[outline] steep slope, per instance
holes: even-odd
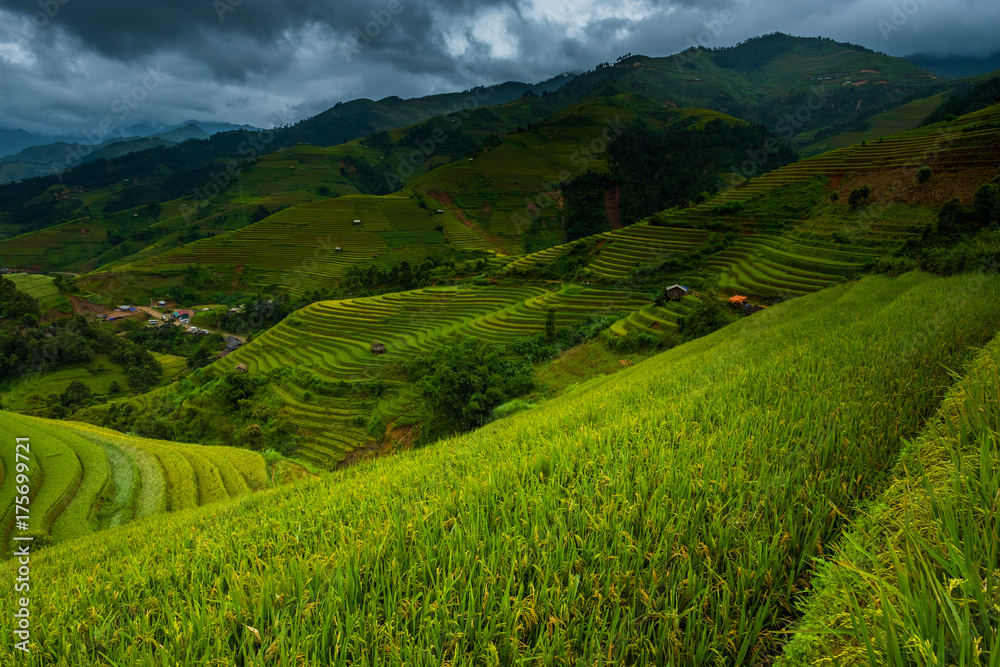
[[[314,664],[585,662],[652,664],[756,664],[774,654],[795,602],[809,587],[812,564],[837,537],[859,500],[872,496],[890,470],[904,439],[917,434],[962,363],[1000,328],[1000,283],[996,276],[943,279],[911,274],[897,279],[870,278],[790,302],[535,409],[455,440],[235,503],[134,525],[96,539],[79,540],[32,555],[32,599],[32,650],[80,663],[97,654],[107,663],[228,661],[279,665]],[[926,303],[944,304],[936,327],[926,328]],[[0,612],[11,618],[17,601],[5,595]],[[0,647],[0,658],[13,661],[10,641]]]
[[[733,165],[732,184],[714,198],[694,207],[669,209],[638,225],[585,239],[590,248],[582,252],[579,243],[559,246],[517,259],[504,270],[511,275],[547,275],[548,268],[574,253],[586,271],[582,277],[622,286],[634,283],[633,272],[642,267],[664,267],[667,285],[691,273],[695,266],[682,266],[671,276],[670,261],[683,263],[706,242],[704,230],[732,235],[725,249],[700,258],[717,278],[717,284],[727,292],[778,298],[815,291],[859,272],[921,233],[936,217],[939,207],[954,196],[969,204],[976,189],[1000,172],[1000,104],[981,111],[865,144],[857,144],[800,161],[747,181],[738,174],[740,166]],[[868,184],[872,193],[861,206],[850,204],[850,193]],[[935,175],[922,184],[916,179],[918,168],[927,165]]]
[[[994,576],[1000,564],[996,535],[996,498],[1000,482],[997,447],[1000,429],[1000,339],[995,339],[975,358],[920,436],[907,443],[885,492],[850,526],[818,568],[815,591],[803,601],[804,617],[780,664],[785,667],[826,664],[832,659],[840,665],[927,663],[970,665],[996,662],[1000,643],[994,616],[1000,594]]]

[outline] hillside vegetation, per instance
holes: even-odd
[[[1000,339],[995,339],[964,369],[965,375],[949,393],[937,414],[917,437],[907,441],[886,490],[873,502],[836,544],[829,559],[818,568],[814,592],[803,606],[806,614],[780,665],[824,665],[913,664],[993,665],[1000,661],[1000,637],[997,630],[997,610],[1000,598],[996,577],[1000,562],[996,529],[1000,466],[997,448],[1000,432]]]
[[[35,546],[59,542],[162,513],[179,511],[235,498],[271,486],[262,456],[243,450],[154,441],[80,423],[49,420],[0,412],[0,428],[10,437],[30,438],[28,471],[20,470],[13,446],[3,448],[0,494],[0,526],[4,543],[10,543],[15,517],[15,499],[24,495],[14,490],[26,484],[30,490],[28,531],[17,530],[17,534],[35,536]]]
[[[862,499],[875,497],[891,474],[898,451],[925,426],[962,365],[1000,329],[1000,278],[975,274],[946,279],[912,273],[896,278],[867,278],[793,300],[538,407],[437,445],[229,504],[148,522],[48,549],[32,558],[34,653],[54,665],[204,663],[223,657],[229,664],[556,664],[756,664],[776,654],[817,560],[830,552]],[[3,661],[13,661],[10,641],[0,646]],[[0,608],[9,617],[14,603],[7,595]]]
[[[357,448],[407,440],[411,426],[420,434],[421,390],[404,374],[402,365],[461,336],[506,345],[543,332],[547,308],[554,308],[556,327],[576,326],[592,314],[617,315],[604,338],[610,351],[646,345],[673,345],[682,338],[681,323],[699,303],[694,297],[666,303],[655,300],[662,287],[677,281],[706,294],[743,295],[765,304],[813,293],[871,271],[899,273],[918,264],[900,252],[927,237],[949,196],[971,203],[1000,166],[1000,110],[995,106],[959,119],[797,162],[728,190],[700,205],[663,211],[642,222],[515,258],[490,257],[464,269],[496,274],[497,280],[454,281],[457,264],[419,261],[421,253],[445,250],[456,229],[474,233],[450,207],[440,214],[420,207],[418,195],[346,196],[293,207],[226,236],[194,243],[123,269],[152,279],[170,259],[189,277],[196,262],[201,268],[222,262],[245,267],[241,276],[262,284],[282,281],[297,293],[317,293],[341,281],[336,300],[314,302],[185,382],[88,410],[77,418],[153,437],[280,450],[322,467],[337,465]],[[232,410],[218,389],[237,364],[245,364],[252,379],[239,396],[258,406]],[[956,264],[944,273],[975,269],[996,242],[983,239],[970,266]],[[363,298],[352,296],[387,283],[400,292]],[[934,174],[924,182],[917,179],[917,166],[931,161]],[[851,202],[852,193],[871,182],[862,204]],[[381,357],[371,351],[373,340],[387,345]],[[303,254],[317,252],[316,242],[328,248],[317,260]],[[458,164],[448,172],[477,169]],[[438,279],[444,284],[412,290]],[[499,148],[475,160],[487,162]],[[426,229],[437,221],[441,231]]]

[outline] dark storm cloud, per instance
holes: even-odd
[[[611,0],[0,0],[0,126],[53,131],[91,126],[108,116],[122,126],[138,122],[171,123],[194,117],[269,125],[278,109],[303,117],[349,97],[418,96],[507,80],[540,81],[565,71],[581,71],[626,52],[665,56],[693,45],[726,46],[759,34],[777,31],[850,41],[895,55],[930,51],[965,54],[999,51],[1000,2],[983,0]],[[162,80],[122,117],[109,109],[138,86],[149,66],[163,72]]]

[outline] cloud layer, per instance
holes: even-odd
[[[266,126],[294,121],[352,97],[417,96],[507,80],[538,81],[566,71],[581,71],[626,52],[666,56],[692,45],[727,46],[758,34],[777,31],[849,41],[894,55],[922,52],[980,55],[999,50],[1000,4],[992,0],[778,0],[537,0],[148,0],[136,3],[117,0],[0,0],[0,115],[0,126],[61,134],[111,126],[118,132],[136,123],[172,124],[192,117]]]

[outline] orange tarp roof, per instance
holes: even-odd
[[[729,299],[730,304],[731,303],[741,303],[747,299],[747,296],[735,295]]]

